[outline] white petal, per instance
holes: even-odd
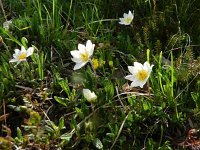
[[[135,87],[139,86],[139,85],[138,81],[134,81],[136,82],[132,82],[130,86],[131,87]]]
[[[26,53],[26,50],[24,46],[21,46],[21,53],[25,53],[24,52]]]
[[[148,72],[148,76],[147,79],[148,79],[151,73],[152,69],[152,68],[154,65],[149,66],[151,65],[147,62],[145,62],[144,65],[144,69]]]
[[[97,96],[96,95],[94,92],[91,92],[91,99],[96,99]]]
[[[134,67],[137,69],[142,69],[143,67],[144,66],[140,63],[136,62],[134,62]]]
[[[78,44],[78,49],[80,53],[85,53],[86,49],[85,45],[81,44]]]
[[[124,13],[123,16],[125,18],[127,18],[128,14]]]
[[[134,9],[132,13],[129,9],[129,11],[128,14],[132,16],[134,16]]]
[[[74,58],[79,59],[80,59],[80,52],[78,50],[77,50],[70,51],[71,54]]]
[[[91,56],[92,56],[94,50],[95,44],[92,44],[91,40],[88,40],[86,44],[86,49],[88,52],[90,57]]]
[[[146,82],[145,83],[141,83],[140,86],[142,89],[143,87],[144,86]]]
[[[125,79],[132,81],[135,81],[136,80],[135,76],[131,75],[127,75],[126,77],[125,75]]]
[[[129,11],[128,16],[129,18],[133,19],[133,15],[131,11]]]
[[[34,50],[34,48],[33,47],[29,47],[27,51],[27,56],[25,57],[27,57],[33,54]]]
[[[124,22],[124,18],[120,18],[118,19],[122,22]]]
[[[16,59],[17,59],[17,55],[15,54],[13,54],[13,58]]]
[[[120,20],[119,24],[124,24],[124,18],[119,18]]]
[[[20,52],[20,50],[18,49],[16,49],[14,50],[16,55],[18,55]]]
[[[150,64],[146,61],[144,64],[144,68],[146,68],[148,70],[152,69],[151,68]]]
[[[139,87],[143,88],[143,85],[146,83],[142,82],[141,82],[137,80],[134,80],[136,81],[132,82],[130,86],[132,87],[136,87],[141,86]]]
[[[94,101],[97,97],[95,93],[90,91],[89,89],[83,89],[83,93],[85,98],[90,102]]]
[[[152,70],[152,69],[154,65],[149,66],[151,65],[147,62],[145,62],[144,65],[146,67],[150,69],[148,70]]]
[[[83,62],[79,63],[75,63],[77,64],[75,65],[73,70],[77,70],[83,67],[87,62]]]
[[[140,85],[139,85],[142,89],[143,87],[146,83],[149,77],[147,77],[144,81],[140,81]]]
[[[86,49],[91,49],[93,44],[92,44],[91,40],[88,40],[86,43]]]
[[[131,74],[135,75],[138,71],[137,68],[136,70],[134,66],[128,66],[128,69]]]
[[[19,60],[15,59],[12,59],[8,62],[17,62]]]
[[[80,58],[71,58],[72,61],[78,63],[83,62]]]
[[[86,99],[88,99],[91,92],[89,89],[83,89],[83,94]]]

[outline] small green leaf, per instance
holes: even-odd
[[[115,136],[115,134],[113,133],[106,133],[106,135],[112,138],[116,137]]]
[[[66,142],[69,142],[72,137],[73,134],[71,133],[66,133],[62,135],[61,136],[60,138]]]
[[[59,84],[66,93],[68,96],[69,97],[70,97],[70,93],[71,93],[70,89],[68,85],[68,80],[63,80],[65,79],[61,80],[60,79]]]
[[[143,107],[146,112],[148,110],[151,109],[151,104],[148,102],[143,102]]]
[[[54,96],[54,99],[59,103],[62,105],[67,106],[67,102],[66,98],[62,98],[60,97]]]
[[[24,139],[23,138],[21,129],[18,127],[17,128],[17,138],[20,140]]]
[[[112,82],[106,79],[105,81],[104,79],[104,91],[105,89],[107,99],[110,99],[108,100],[112,99],[113,95],[114,97],[114,86]]]
[[[191,92],[191,94],[192,98],[196,105],[196,108],[199,109],[200,107],[200,96],[199,92]]]
[[[59,128],[60,130],[65,128],[64,121],[64,117],[61,117],[59,120]]]
[[[25,46],[26,49],[27,47],[28,40],[24,37],[22,37],[21,40],[22,45]]]
[[[83,119],[84,117],[84,115],[81,109],[76,107],[75,110],[79,116]]]

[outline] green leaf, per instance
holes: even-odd
[[[151,109],[151,103],[147,102],[143,102],[143,107],[145,111],[146,111],[150,109]]]
[[[60,139],[64,140],[65,142],[69,142],[72,137],[73,134],[71,133],[66,133],[62,135],[61,135]]]
[[[84,114],[82,110],[81,109],[76,107],[75,110],[79,116],[83,119],[84,118]]]
[[[106,133],[106,135],[114,139],[115,135],[114,133]]]
[[[63,79],[59,81],[59,84],[64,91],[65,91],[68,96],[69,97],[70,97],[70,93],[71,93],[70,89],[68,85],[68,80],[65,80]]]
[[[64,121],[64,117],[61,117],[59,120],[59,128],[60,130],[65,128]]]
[[[38,72],[40,79],[43,80],[44,78],[44,73],[45,67],[44,69],[44,64],[46,60],[46,56],[48,55],[44,55],[43,51],[40,55],[35,53],[31,56],[32,60],[34,61],[34,63],[38,65],[38,68],[36,69]]]
[[[24,37],[22,37],[21,40],[22,45],[25,46],[26,49],[27,47],[28,40]]]
[[[191,94],[192,98],[196,105],[196,108],[199,109],[200,107],[200,93],[199,92],[195,93],[197,92],[191,92]]]
[[[103,145],[101,141],[97,138],[93,140],[93,145],[98,149],[102,149],[103,147]]]
[[[54,99],[59,103],[64,106],[67,106],[67,99],[66,98],[62,98],[60,97],[54,96]]]
[[[114,94],[114,87],[112,82],[106,79],[105,81],[104,79],[104,91],[105,89],[107,99],[110,100],[113,98]]]
[[[17,138],[20,140],[24,139],[23,138],[21,129],[18,127],[17,128]]]

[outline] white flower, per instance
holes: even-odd
[[[149,77],[152,70],[153,65],[149,66],[151,65],[147,62],[146,61],[143,66],[141,63],[135,62],[134,62],[134,66],[128,66],[128,69],[131,74],[131,75],[126,76],[125,79],[132,81],[131,86],[131,87],[135,87],[140,86],[142,89],[143,87],[147,81]]]
[[[133,13],[129,10],[129,13],[128,14],[124,13],[123,16],[125,18],[119,18],[120,20],[119,24],[126,25],[130,25],[130,24],[132,21],[134,17],[134,10]]]
[[[87,100],[88,101],[92,103],[93,101],[94,103],[97,98],[96,94],[93,92],[92,92],[88,89],[83,89],[83,94],[84,96]]]
[[[86,44],[86,46],[82,44],[78,44],[78,50],[74,50],[70,52],[72,56],[73,56],[72,61],[76,63],[75,67],[74,65],[74,70],[80,69],[82,67],[89,61],[91,56],[92,56],[94,50],[95,44],[92,44],[92,43],[89,39]]]
[[[12,24],[12,20],[8,20],[10,21],[6,21],[3,23],[3,27],[5,30],[9,30],[10,25]]]
[[[15,49],[15,53],[13,55],[13,59],[12,59],[8,62],[16,62],[18,63],[14,66],[16,66],[22,61],[26,61],[26,58],[33,54],[34,50],[34,48],[32,47],[30,47],[26,50],[24,46],[23,47],[22,45],[21,50],[17,49]]]

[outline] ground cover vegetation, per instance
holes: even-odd
[[[162,150],[183,149],[200,149],[200,136],[199,132],[200,124],[200,46],[200,4],[198,0],[115,0],[23,0],[0,0],[0,126],[0,149],[28,149],[32,150],[67,149],[137,149],[145,149],[149,150],[158,149]]]

